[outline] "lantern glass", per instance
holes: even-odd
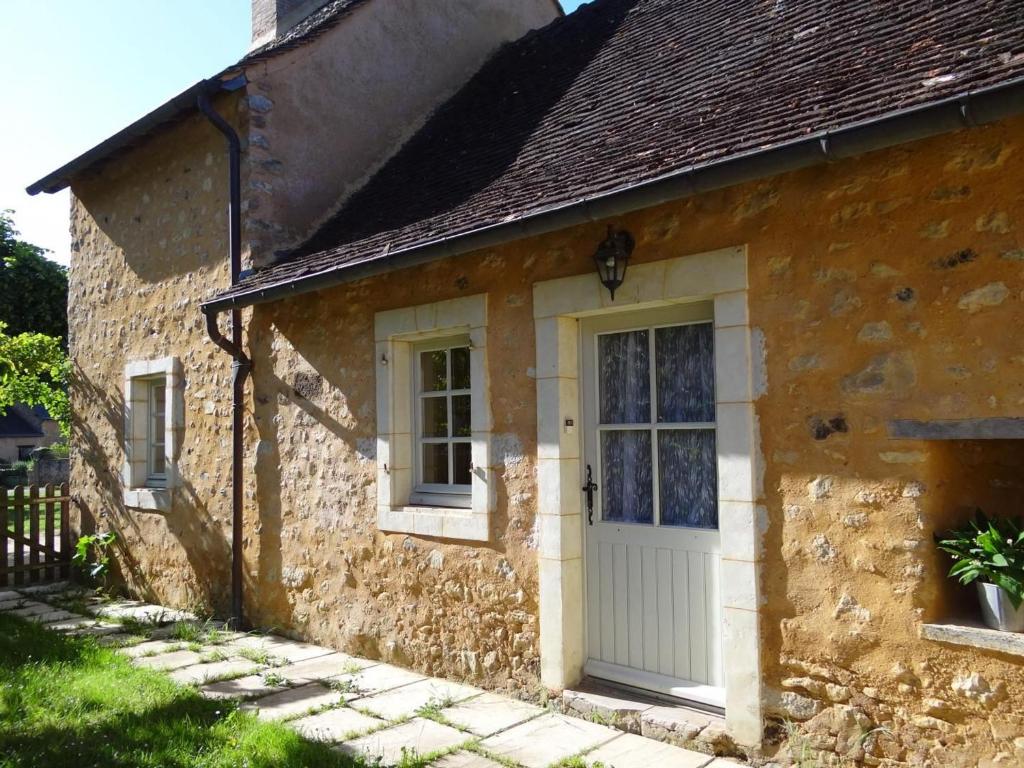
[[[595,262],[601,282],[609,290],[613,301],[616,288],[621,286],[624,280],[629,260],[634,247],[634,240],[629,232],[622,230],[616,231],[609,227],[608,235],[598,247],[594,255]]]

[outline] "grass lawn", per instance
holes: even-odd
[[[18,515],[24,517],[24,529],[27,535],[30,530],[31,507],[27,504],[21,507],[17,507],[13,506],[14,491],[0,487],[0,493],[7,494],[9,506],[6,508],[8,519],[7,525],[8,531],[13,533],[15,529],[15,520]],[[60,530],[60,511],[59,504],[54,504],[54,522],[55,534],[58,534]],[[40,534],[45,532],[45,527],[46,511],[41,509],[38,513]]]
[[[205,700],[192,688],[176,685],[161,673],[134,668],[127,659],[89,639],[66,638],[14,617],[0,615],[0,768],[28,767],[43,768],[191,767],[256,768],[303,766],[350,768],[361,764],[323,745],[307,742],[282,725],[263,723],[250,714],[238,712],[231,702]]]

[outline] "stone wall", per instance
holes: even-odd
[[[30,476],[30,483],[41,486],[49,484],[59,485],[70,482],[70,458],[58,458],[42,455],[35,459]]]
[[[1017,416],[1024,401],[1023,357],[1012,330],[1022,320],[1024,199],[1010,182],[1024,171],[1024,121],[1015,120],[709,194],[623,217],[615,222],[636,234],[638,263],[747,244],[751,315],[765,379],[757,406],[763,457],[762,665],[769,709],[768,741],[782,750],[897,764],[968,765],[1021,760],[1024,677],[1012,657],[919,640],[919,624],[972,605],[946,578],[930,537],[974,502],[996,510],[1019,499],[1021,453],[1014,443],[984,446],[891,440],[885,431],[888,419]],[[587,272],[607,222],[596,223],[254,309],[247,330],[255,365],[248,410],[245,554],[248,614],[255,622],[365,655],[524,694],[537,691],[536,441],[532,287],[536,281]],[[227,360],[204,338],[197,299],[227,280],[223,260],[223,153],[215,135],[200,123],[188,123],[145,155],[110,167],[107,178],[76,186],[72,288],[75,424],[75,489],[87,518],[105,511],[125,533],[122,569],[133,588],[169,603],[225,605],[227,575],[229,373]],[[373,315],[377,311],[487,292],[494,445],[500,473],[492,542],[482,546],[383,533],[376,529]],[[123,511],[118,505],[120,378],[126,355],[179,355],[185,364],[187,426],[181,457],[186,486],[168,517]]]
[[[72,253],[69,277],[69,310],[72,402],[71,481],[73,525],[77,530],[116,529],[120,574],[130,591],[151,600],[181,606],[227,609],[229,596],[230,481],[230,358],[208,339],[198,303],[215,286],[227,285],[227,157],[223,137],[198,114],[104,167],[100,174],[75,182],[72,192]],[[185,381],[185,430],[178,462],[181,479],[168,514],[123,508],[121,471],[124,458],[124,364],[171,355],[181,358]],[[217,98],[215,107],[233,120],[237,115],[237,95]]]

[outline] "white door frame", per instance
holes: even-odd
[[[758,577],[764,510],[757,506],[761,478],[760,444],[753,402],[755,394],[751,335],[747,307],[747,247],[742,246],[632,266],[613,301],[594,273],[535,283],[534,298],[537,362],[538,486],[541,680],[547,687],[559,690],[579,682],[586,654],[583,609],[583,516],[581,492],[578,319],[585,316],[709,299],[714,303],[719,516],[722,539],[721,583],[722,653],[727,662],[724,670],[726,725],[733,739],[742,745],[759,745],[762,737],[762,692],[759,628],[760,599]]]

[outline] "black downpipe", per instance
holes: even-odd
[[[232,497],[232,616],[234,629],[243,629],[243,550],[244,408],[245,382],[251,371],[251,362],[243,349],[241,311],[234,307],[230,312],[231,338],[227,340],[220,331],[217,312],[204,309],[208,333],[212,341],[232,356],[232,467],[231,471]],[[237,285],[241,269],[240,216],[240,165],[241,143],[235,130],[211,105],[206,91],[200,91],[197,98],[197,107],[223,135],[228,143],[229,165],[229,202],[228,209],[229,231],[230,280],[232,286]]]

